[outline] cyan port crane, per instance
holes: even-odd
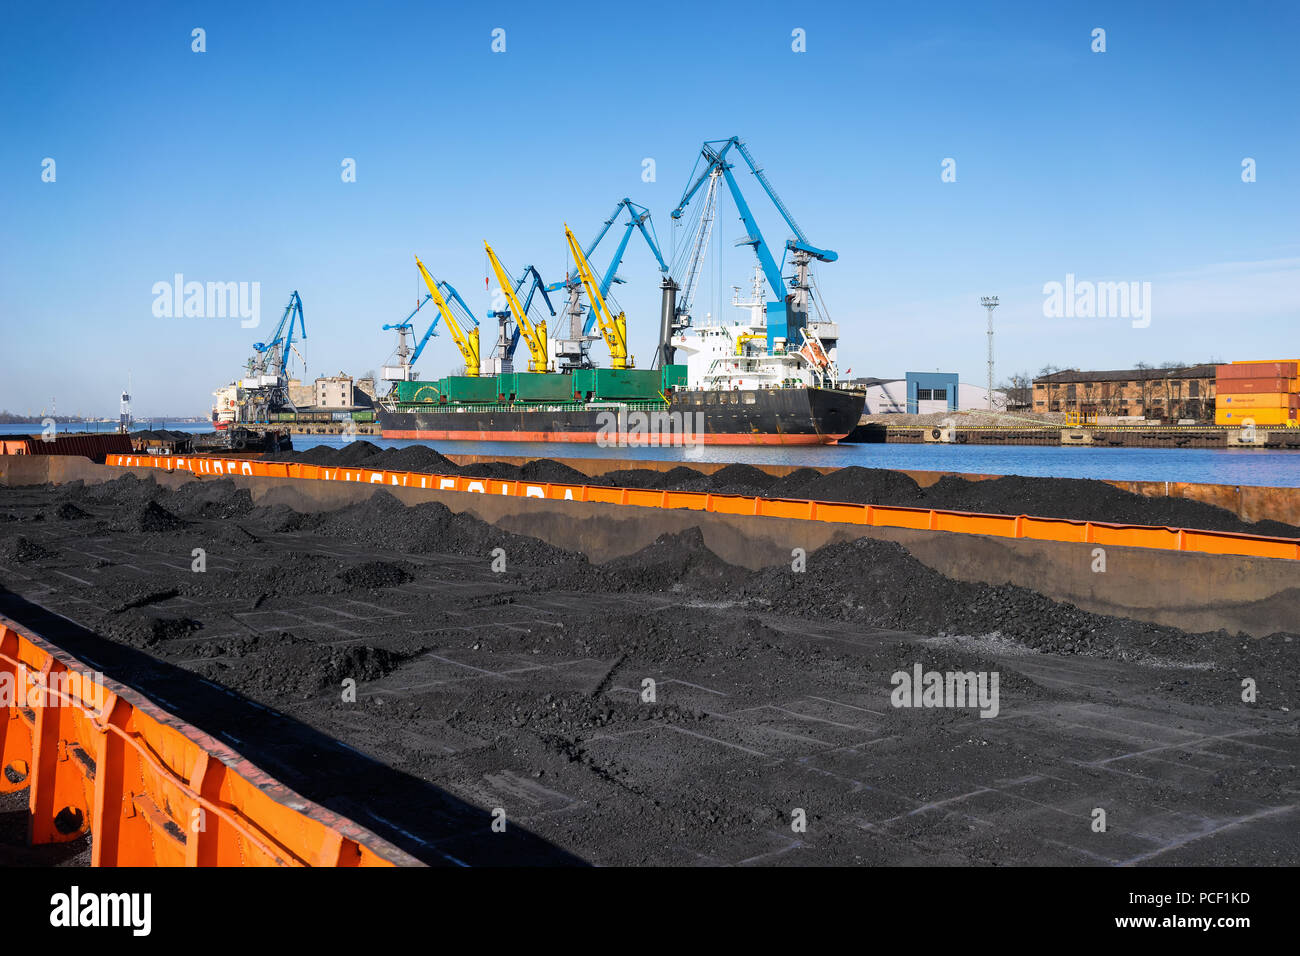
[[[594,238],[582,252],[588,261],[624,210],[629,214],[621,238],[606,270],[598,285],[600,297],[605,298],[613,284],[624,282],[617,274],[634,230],[641,233],[659,265],[659,271],[664,277],[661,287],[667,297],[670,283],[674,294],[677,287],[668,276],[669,268],[662,256],[649,210],[625,197],[616,206]],[[585,319],[579,326],[578,317],[582,312],[579,296],[583,283],[576,265],[574,271],[561,282],[554,283],[545,289],[549,292],[567,290],[569,301],[565,311],[570,317],[570,338],[564,342],[560,355],[573,365],[588,364],[581,344],[593,337],[592,330],[597,321],[597,309],[593,307],[587,310]]]
[[[513,317],[508,303],[504,310],[491,310],[487,313],[489,317],[498,319],[499,331],[498,341],[493,353],[498,359],[502,373],[513,371],[513,357],[521,337],[521,325],[516,321],[511,329],[509,320]],[[550,316],[554,317],[556,313],[547,293],[548,289],[535,266],[527,265],[514,285],[513,292],[518,300],[523,286],[531,279],[527,293],[523,297],[521,304],[526,313],[531,309],[536,294],[540,292]]]
[[[778,339],[798,348],[798,332],[806,325],[810,290],[807,267],[811,259],[827,262],[837,261],[838,253],[812,246],[746,146],[737,136],[724,140],[706,141],[700,150],[704,168],[686,188],[678,205],[671,215],[674,220],[679,220],[690,201],[715,171],[723,175],[748,234],[736,243],[753,247],[769,288],[779,299],[766,303],[768,351],[773,353]],[[781,265],[777,263],[732,172],[734,165],[726,158],[733,149],[741,156],[793,234],[785,244]],[[786,253],[790,253],[796,271],[788,286],[782,274]]]
[[[267,422],[270,413],[284,409],[296,409],[290,397],[287,369],[289,354],[293,350],[294,328],[298,328],[302,339],[306,338],[303,308],[299,293],[294,290],[270,341],[253,343],[255,354],[247,362],[247,375],[241,382],[242,395],[239,400],[240,408],[235,419],[241,422]]]
[[[287,361],[292,345],[295,323],[299,327],[302,339],[306,338],[303,308],[299,294],[296,290],[291,293],[289,301],[271,340],[267,343],[257,342],[253,347],[258,354],[249,361],[249,373],[261,376],[275,376],[287,381]]]

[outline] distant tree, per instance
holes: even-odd
[[[1152,393],[1152,379],[1149,373],[1154,368],[1149,362],[1139,361],[1133,364],[1138,373],[1137,379],[1143,416],[1147,415]]]
[[[1007,405],[1032,405],[1032,377],[1027,370],[1008,375],[998,387],[998,390],[1005,394]]]

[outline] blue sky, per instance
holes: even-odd
[[[54,4],[8,6],[0,42],[0,339],[6,358],[0,409],[110,415],[130,371],[139,415],[205,413],[212,389],[231,380],[297,288],[305,305],[307,375],[376,370],[393,350],[382,325],[405,317],[420,292],[412,252],[486,312],[484,238],[514,272],[532,262],[552,281],[566,268],[564,221],[585,241],[624,195],[650,207],[668,256],[670,219],[703,139],[744,137],[812,242],[840,254],[816,273],[832,316],[841,324],[841,367],[878,377],[941,368],[983,382],[985,338],[979,295],[999,294],[997,371],[1115,367],[1150,361],[1297,357],[1300,301],[1300,6],[1293,3],[609,4],[189,3]],[[262,328],[245,330],[235,318],[155,318],[152,287],[178,273],[193,281],[260,282]],[[1045,318],[1043,285],[1070,274],[1081,280],[1152,283],[1151,325],[1138,329],[1126,318]],[[649,252],[633,239],[617,293],[640,365],[651,362],[658,313],[658,275]],[[744,231],[728,201],[716,227],[722,254],[703,281],[696,314],[717,308],[752,273],[753,253],[731,245]],[[787,234],[747,173],[739,177],[773,246]],[[445,333],[430,345],[420,371],[443,375],[459,362]],[[206,53],[191,52],[192,28],[206,30]],[[341,182],[342,159],[356,159],[356,183]],[[1241,182],[1244,157],[1257,161],[1257,182]],[[492,53],[492,29],[506,29],[506,53]],[[807,53],[791,51],[793,29],[806,30]],[[1106,29],[1106,53],[1090,50],[1095,27]],[[956,160],[956,182],[941,182],[943,159]],[[645,157],[656,160],[656,182],[641,181]],[[44,158],[55,159],[56,181],[42,182]]]

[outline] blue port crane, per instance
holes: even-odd
[[[769,287],[776,298],[766,304],[768,351],[774,352],[779,340],[796,345],[792,340],[806,324],[810,291],[808,269],[810,261],[833,262],[838,259],[837,253],[811,244],[747,147],[737,136],[725,140],[705,141],[695,170],[703,169],[686,188],[678,205],[671,214],[673,220],[680,220],[687,205],[706,182],[717,172],[724,178],[747,233],[736,245],[750,245],[754,250]],[[785,243],[781,264],[777,262],[761,231],[733,173],[734,165],[728,158],[733,150],[740,155],[793,234]],[[796,268],[788,286],[782,274],[787,252]]]
[[[428,327],[413,348],[408,342],[408,336],[414,338],[414,319],[418,312],[433,299],[432,292],[426,292],[415,308],[402,322],[382,325],[384,331],[395,331],[399,334],[396,354],[399,364],[395,366],[385,366],[382,377],[387,381],[411,381],[416,377],[415,366],[432,337],[437,336],[437,329],[442,316],[441,308],[436,309]],[[452,312],[457,315],[463,328],[475,329],[478,323],[456,288],[445,280],[438,280],[436,284],[444,301]]]
[[[426,292],[425,296],[402,322],[382,325],[383,331],[396,331],[398,335],[398,342],[395,354],[400,364],[395,367],[385,367],[383,375],[385,380],[407,381],[412,378],[412,368],[430,338],[436,334],[436,327],[442,315],[436,310],[430,325],[414,349],[408,344],[408,336],[414,338],[414,327],[412,321],[422,307],[432,300],[432,294]]]
[[[497,344],[494,348],[494,354],[498,359],[500,372],[509,372],[513,370],[513,358],[521,337],[521,325],[517,320],[511,325],[510,320],[514,317],[507,301],[507,308],[500,310],[489,310],[488,317],[497,319],[499,324],[499,335]],[[539,292],[550,316],[554,317],[556,312],[548,294],[550,290],[535,267],[531,264],[526,266],[513,286],[514,298],[519,301],[527,322],[536,296]],[[527,292],[521,293],[525,284],[529,284]]]
[[[246,362],[247,374],[240,384],[242,395],[239,400],[238,422],[268,422],[270,413],[295,407],[290,397],[287,364],[293,345],[295,327],[299,330],[301,340],[306,338],[304,313],[300,294],[294,290],[272,336],[268,341],[254,343],[255,354]]]
[[[299,294],[296,290],[291,293],[289,301],[270,341],[253,343],[257,355],[249,361],[249,371],[260,376],[274,376],[287,380],[287,363],[292,344],[295,325],[299,328],[301,339],[306,338],[303,308]]]
[[[618,273],[634,231],[639,231],[658,263],[659,271],[664,278],[662,287],[667,291],[669,267],[662,256],[649,209],[625,197],[618,202],[610,216],[606,218],[595,236],[582,252],[585,259],[589,260],[624,211],[628,214],[621,236],[609,263],[597,286],[601,300],[607,297],[613,284],[625,282]],[[571,317],[568,351],[560,353],[573,364],[586,364],[586,358],[581,346],[591,335],[599,314],[595,307],[588,310],[580,326],[576,318],[583,312],[578,295],[584,286],[579,271],[576,267],[563,281],[554,283],[545,289],[549,292],[566,290],[569,297],[567,312]]]
[[[623,210],[627,210],[629,217],[613,256],[599,284],[601,296],[607,296],[613,283],[621,283],[625,281],[617,276],[617,271],[623,260],[633,232],[639,230],[659,264],[660,274],[667,275],[670,269],[662,256],[649,210],[625,197],[620,201],[590,244],[583,251],[584,257],[589,260]],[[574,273],[563,281],[548,286],[547,291],[556,291],[582,285],[576,269]],[[596,320],[594,312],[589,314],[583,329],[584,335],[589,334]]]

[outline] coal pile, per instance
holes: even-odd
[[[52,560],[58,557],[58,552],[32,540],[23,535],[19,535],[6,543],[4,553],[13,560],[23,564]]]
[[[1300,537],[1300,528],[1274,521],[1245,522],[1229,511],[1205,503],[1177,497],[1149,497],[1126,491],[1100,481],[1081,479],[1009,476],[978,481],[946,476],[924,491],[925,507],[1004,514],[1022,514],[1139,525],[1180,527],[1287,537]]]
[[[786,567],[762,570],[745,584],[742,592],[756,602],[783,613],[850,620],[882,628],[940,635],[996,635],[1037,651],[1126,659],[1155,653],[1194,657],[1204,651],[1205,641],[1174,628],[1091,613],[1018,586],[962,582],[944,576],[913,558],[900,544],[863,537],[852,542],[831,544],[808,555],[806,571],[796,576]]]
[[[1300,528],[1275,521],[1246,522],[1225,509],[1184,498],[1147,496],[1131,493],[1098,480],[1010,476],[976,481],[948,475],[926,489],[901,471],[850,466],[824,473],[812,468],[800,468],[779,478],[747,464],[730,464],[710,474],[681,464],[666,471],[648,468],[617,469],[592,477],[551,459],[535,459],[520,466],[504,462],[481,462],[460,466],[426,445],[387,450],[360,439],[340,449],[322,446],[299,452],[285,452],[267,459],[388,470],[463,475],[481,478],[611,486],[655,490],[674,490],[1002,514],[1016,514],[1126,524],[1193,528],[1284,537],[1300,537]]]
[[[54,509],[54,517],[61,521],[69,521],[82,520],[91,517],[89,513],[70,502],[64,502]]]
[[[140,508],[129,521],[134,530],[147,533],[157,533],[174,531],[184,527],[189,523],[178,517],[154,501],[149,501]]]

